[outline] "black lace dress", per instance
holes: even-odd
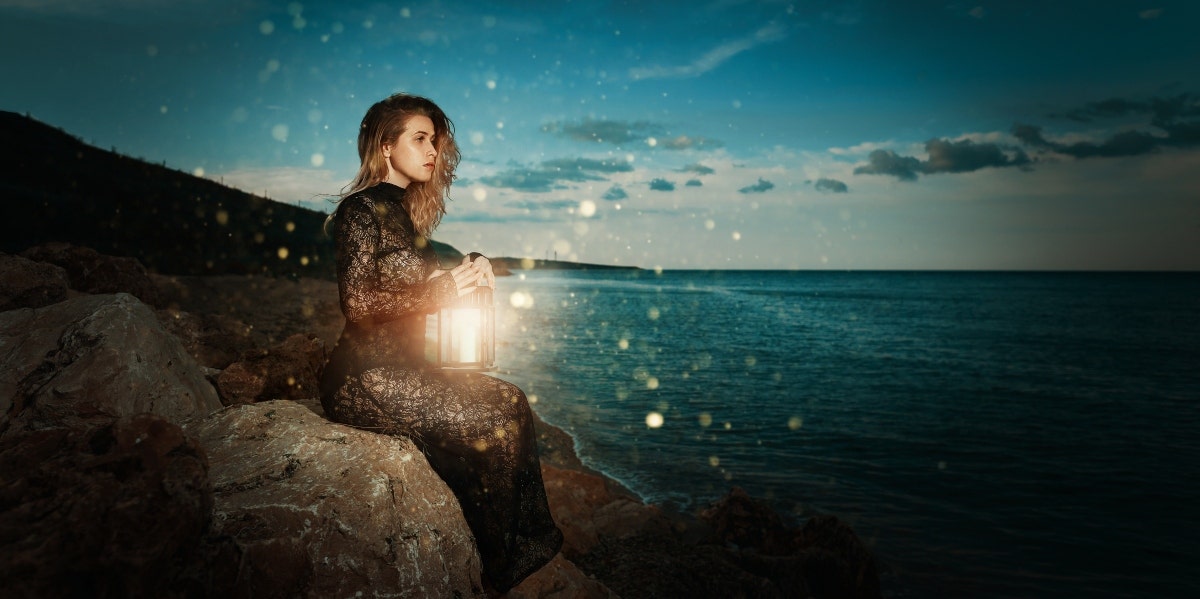
[[[425,315],[456,295],[452,276],[427,277],[439,266],[432,248],[416,235],[404,204],[404,189],[386,182],[344,198],[333,222],[341,306],[347,322],[321,379],[321,399],[329,418],[359,428],[410,437],[422,448],[430,463],[457,496],[482,558],[485,576],[496,590],[505,591],[549,561],[559,551],[563,537],[551,518],[543,484],[531,414],[525,394],[513,384],[476,373],[444,374],[430,367],[424,357]]]

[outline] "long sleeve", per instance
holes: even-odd
[[[513,384],[477,373],[444,373],[428,365],[425,314],[458,294],[452,276],[427,277],[439,267],[432,248],[420,243],[404,205],[404,190],[383,182],[343,199],[334,220],[341,307],[348,321],[321,376],[321,401],[326,414],[334,421],[382,433],[407,436],[417,441],[429,462],[455,494],[476,540],[486,577],[498,592],[509,589],[555,556],[564,539],[551,517],[542,478],[532,414],[525,394]]]
[[[338,277],[341,306],[344,316],[352,323],[383,323],[407,316],[428,313],[457,295],[452,277],[443,276],[427,279],[434,268],[416,245],[416,235],[401,206],[392,202],[381,202],[362,196],[347,198],[339,209],[336,232]]]

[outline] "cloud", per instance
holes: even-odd
[[[714,149],[723,147],[723,142],[703,137],[692,137],[685,135],[666,137],[665,129],[660,125],[645,121],[635,121],[631,122],[589,118],[579,122],[552,122],[544,124],[540,130],[578,141],[612,144],[616,146],[624,146],[644,143],[653,147],[670,150],[705,149]]]
[[[1028,165],[1030,161],[1027,155],[1019,149],[1007,151],[996,143],[978,143],[968,140],[954,142],[943,139],[934,139],[926,142],[926,149],[929,154],[929,160],[923,164],[925,174],[970,172],[989,167],[1007,167]]]
[[[739,189],[738,191],[743,194],[754,193],[763,193],[775,187],[773,183],[760,177],[755,184]]]
[[[649,189],[657,191],[666,191],[664,192],[674,191],[676,187],[674,183],[662,178],[654,178],[649,183]]]
[[[954,173],[970,172],[990,167],[1001,167],[1026,166],[1032,162],[1024,151],[1018,148],[1008,148],[995,143],[978,143],[969,139],[954,141],[934,138],[926,142],[925,148],[930,158],[924,161],[910,156],[902,156],[891,150],[875,150],[870,153],[867,164],[854,168],[854,174],[890,175],[905,181],[913,181],[921,174]]]
[[[917,158],[897,155],[893,150],[872,150],[868,157],[868,164],[854,168],[854,174],[866,174],[889,175],[894,176],[902,180],[913,181],[917,179],[917,175],[921,170],[921,162]]]
[[[1151,125],[1163,133],[1130,129],[1118,132],[1103,140],[1068,143],[1056,142],[1045,137],[1040,126],[1018,123],[1012,127],[1012,135],[1028,146],[1078,158],[1135,156],[1157,151],[1163,147],[1188,147],[1200,145],[1200,98],[1192,94],[1181,94],[1176,96],[1139,101],[1116,98],[1091,103],[1064,113],[1064,117],[1077,122],[1089,122],[1093,120],[1141,115],[1149,116]]]
[[[718,67],[735,56],[763,44],[783,40],[786,36],[783,26],[771,22],[751,35],[724,43],[708,51],[688,64],[672,66],[651,66],[630,68],[629,73],[630,78],[636,80],[698,77]]]
[[[599,143],[610,143],[617,146],[633,142],[643,142],[652,135],[661,131],[661,127],[645,121],[626,122],[620,121],[587,118],[578,123],[556,122],[548,123],[542,126],[542,131],[581,141],[591,141]]]
[[[626,199],[629,195],[618,185],[613,185],[603,194],[602,199],[610,201],[616,201]]]
[[[848,186],[843,182],[834,179],[824,178],[820,178],[815,182],[814,187],[816,190],[820,191],[836,193],[844,193],[848,192]]]
[[[1093,102],[1057,115],[1075,122],[1087,123],[1096,120],[1148,116],[1150,124],[1162,132],[1131,129],[1117,132],[1102,140],[1067,143],[1047,138],[1039,125],[1015,123],[1010,132],[1015,139],[1031,150],[1052,152],[1080,159],[1099,157],[1125,157],[1147,154],[1165,147],[1189,147],[1200,145],[1200,97],[1186,93],[1171,97],[1154,98],[1144,101],[1116,98]],[[914,181],[920,175],[970,172],[986,168],[1027,167],[1034,163],[1024,149],[993,141],[981,141],[995,136],[975,136],[955,141],[934,138],[925,143],[926,161],[882,148],[871,151],[866,164],[855,167],[854,174],[872,174],[893,176],[905,181]]]
[[[543,162],[535,168],[517,167],[492,175],[477,178],[480,183],[494,187],[508,188],[531,192],[546,192],[556,189],[566,189],[564,182],[600,181],[605,179],[602,174],[625,172],[630,172],[634,169],[627,161],[618,159],[604,160],[586,158],[556,159]]]
[[[839,156],[854,156],[866,154],[875,150],[882,149],[888,149],[898,145],[897,142],[891,141],[886,142],[865,142],[849,147],[844,148],[838,147],[832,147],[828,149],[828,153]]]
[[[678,170],[681,172],[688,172],[702,175],[713,174],[716,170],[702,164],[697,163],[695,164],[688,165]]]
[[[967,14],[972,17],[976,19],[983,19],[986,14],[986,10],[981,6],[976,6],[969,10]]]
[[[1163,140],[1147,133],[1136,131],[1121,132],[1098,144],[1090,142],[1079,142],[1071,144],[1065,144],[1049,141],[1042,135],[1041,128],[1035,126],[1018,124],[1013,127],[1013,135],[1030,147],[1049,150],[1077,158],[1134,156],[1154,152]]]
[[[722,141],[701,137],[694,138],[684,135],[662,140],[658,140],[658,145],[666,149],[675,150],[682,150],[693,149],[701,150],[721,148],[724,145]]]
[[[1153,9],[1147,9],[1139,12],[1138,14],[1140,19],[1146,20],[1150,20],[1159,18],[1164,12],[1164,9],[1160,8],[1155,8]]]
[[[692,187],[700,187],[704,184],[698,179],[689,179],[685,184],[685,186]]]

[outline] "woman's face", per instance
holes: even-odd
[[[386,181],[405,188],[412,182],[426,182],[431,179],[438,153],[433,143],[435,131],[431,118],[420,115],[414,115],[407,120],[404,130],[393,144],[383,144],[383,154],[389,165],[389,173]]]

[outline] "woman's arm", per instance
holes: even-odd
[[[477,286],[486,286],[495,289],[495,277],[489,260],[477,252],[473,252],[467,256],[464,256],[463,261],[453,269],[436,270],[429,275],[429,279],[444,275],[451,275],[455,280],[459,296],[469,293]]]
[[[349,322],[369,321],[386,322],[409,314],[428,313],[440,304],[450,300],[458,293],[457,277],[435,277],[426,279],[424,262],[415,248],[412,234],[407,237],[407,244],[386,258],[389,262],[387,272],[381,269],[379,250],[381,240],[380,221],[369,201],[348,198],[339,209],[336,230],[338,280],[342,312]]]

